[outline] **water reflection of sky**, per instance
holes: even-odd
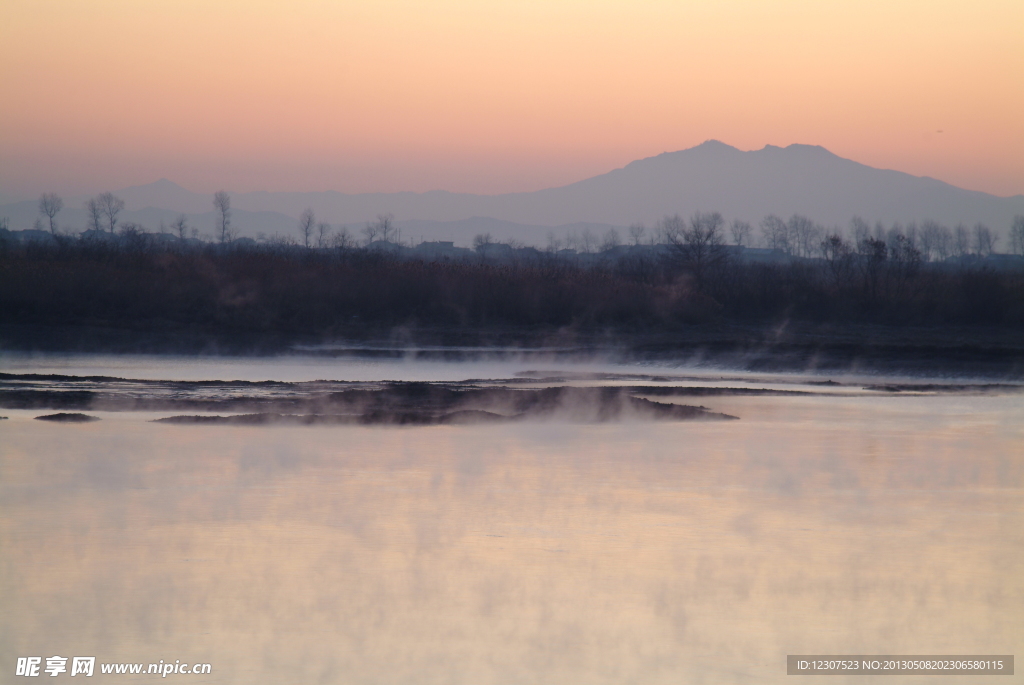
[[[728,423],[546,424],[415,428],[184,427],[148,423],[148,413],[112,413],[89,425],[47,425],[18,410],[0,428],[0,668],[22,655],[86,654],[112,661],[183,659],[214,664],[213,683],[786,683],[786,653],[1024,653],[1024,397],[1017,395],[708,397],[701,402],[742,418]],[[961,683],[963,678],[929,677],[929,683]],[[920,678],[887,678],[887,682],[916,683]]]

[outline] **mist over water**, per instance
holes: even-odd
[[[90,412],[102,420],[77,426],[34,421],[43,411],[4,408],[0,432],[0,659],[4,669],[20,655],[95,655],[98,662],[208,661],[214,672],[193,681],[227,683],[720,683],[785,682],[785,654],[1021,654],[1024,637],[1024,396],[1012,386],[994,390],[878,392],[856,384],[821,386],[822,376],[765,375],[595,360],[573,365],[557,358],[488,359],[455,364],[440,360],[284,358],[274,360],[5,356],[2,371],[167,380],[430,380],[568,378],[572,384],[617,383],[606,374],[664,376],[644,384],[815,390],[815,395],[703,396],[698,402],[739,421],[574,423],[557,421],[483,426],[378,427],[182,426],[151,423],[167,412]],[[963,677],[929,677],[929,683],[965,682]]]

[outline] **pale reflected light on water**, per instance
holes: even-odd
[[[709,397],[700,402],[740,421],[585,425],[556,423],[404,428],[175,426],[149,423],[150,415],[106,413],[93,425],[55,425],[31,420],[41,412],[5,409],[0,438],[0,666],[10,675],[16,656],[96,655],[98,662],[209,661],[212,676],[168,676],[210,683],[784,683],[786,654],[1024,654],[1024,395]],[[803,677],[800,682],[863,682],[853,677]],[[149,682],[154,676],[107,676],[111,682]],[[928,677],[928,683],[968,683],[964,677]]]

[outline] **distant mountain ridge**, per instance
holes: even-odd
[[[420,236],[428,240],[453,240],[466,245],[477,232],[493,232],[498,239],[513,238],[538,245],[548,231],[599,230],[641,222],[650,226],[666,214],[718,211],[725,216],[757,223],[765,214],[802,214],[825,226],[846,226],[854,215],[888,224],[933,219],[949,225],[983,223],[1004,236],[1015,214],[1024,214],[1024,194],[1007,198],[962,189],[935,179],[870,167],[836,155],[819,146],[794,144],[784,148],[768,145],[757,151],[744,151],[714,140],[688,149],[637,160],[621,168],[565,186],[532,192],[482,195],[436,191],[423,193],[255,192],[232,194],[236,225],[243,235],[283,233],[294,236],[296,218],[308,206],[323,220],[353,227],[384,213],[394,214],[406,237]],[[116,193],[128,202],[124,218],[157,230],[159,221],[171,222],[178,213],[185,213],[203,233],[212,233],[214,222],[210,195],[194,193],[164,178],[154,183],[127,188]],[[12,228],[30,228],[38,214],[35,201],[0,205],[0,217],[8,217]],[[85,227],[84,198],[71,198],[58,219],[63,226]]]

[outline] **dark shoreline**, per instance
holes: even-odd
[[[354,330],[341,337],[216,332],[175,327],[133,330],[90,326],[0,325],[0,350],[17,353],[161,354],[250,357],[294,356],[388,358],[452,361],[538,357],[556,361],[598,358],[621,363],[669,361],[748,371],[781,372],[857,372],[1014,379],[1024,378],[1024,332],[1000,327],[899,327],[872,325],[815,325],[792,323],[781,325],[698,324],[673,330],[637,332],[567,328],[544,330],[496,327],[484,329],[404,327]]]
[[[528,388],[462,383],[361,383],[329,382],[254,384],[236,382],[202,383],[92,379],[1,374],[0,379],[0,407],[12,409],[58,409],[86,411],[191,411],[210,412],[204,416],[177,415],[158,420],[173,423],[237,423],[262,425],[266,423],[384,425],[420,425],[545,420],[597,423],[624,420],[728,420],[737,418],[701,407],[652,400],[640,395],[666,395],[655,388],[635,387],[574,387],[566,385]],[[62,413],[37,418],[56,421],[90,421],[83,413]],[[235,416],[216,416],[212,412],[233,412]],[[250,391],[241,397],[238,389]]]
[[[801,382],[801,389],[743,387],[744,380],[721,377],[720,382],[739,381],[740,386],[667,384],[700,381],[700,377],[603,373],[568,373],[553,377],[542,372],[524,372],[510,378],[469,380],[455,382],[273,381],[204,380],[200,381],[143,380],[101,376],[74,376],[58,374],[0,373],[0,408],[23,410],[63,410],[67,413],[35,417],[44,420],[72,422],[94,420],[80,412],[159,412],[173,414],[154,420],[159,423],[199,425],[326,425],[413,426],[550,421],[579,422],[729,420],[740,418],[676,401],[683,398],[754,397],[832,397],[869,394],[882,398],[908,393],[940,394],[1007,395],[1024,393],[1024,383],[842,383],[834,381]]]

